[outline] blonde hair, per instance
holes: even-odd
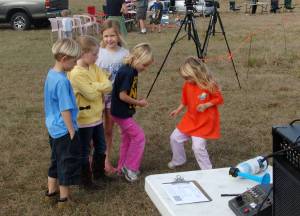
[[[101,47],[104,48],[105,48],[107,44],[105,43],[103,39],[103,35],[104,31],[105,31],[112,28],[116,34],[118,38],[118,44],[121,48],[122,47],[126,45],[126,43],[121,34],[120,33],[120,25],[118,21],[112,20],[107,20],[103,23],[101,31],[102,40],[100,44]]]
[[[61,15],[62,17],[66,17],[70,15],[71,13],[71,11],[67,9],[65,9],[61,11]]]
[[[137,64],[145,64],[152,63],[153,61],[153,57],[152,50],[149,44],[147,43],[141,43],[132,48],[132,49],[129,54],[124,59],[124,64],[127,64],[133,67],[134,68],[136,68]]]
[[[79,44],[74,40],[72,39],[66,38],[64,39],[58,40],[53,44],[52,49],[52,54],[53,54],[55,59],[59,61],[63,57],[65,56],[73,58],[79,58],[81,55],[81,48]]]
[[[219,87],[216,81],[215,81],[206,65],[202,60],[197,57],[189,56],[191,57],[188,57],[180,68],[180,73],[183,78],[187,78],[195,82],[199,87],[207,90],[211,92],[212,93],[219,89]]]
[[[86,35],[84,36],[79,36],[77,39],[77,41],[81,47],[83,53],[91,52],[94,47],[99,47],[99,43],[96,38],[95,38],[91,36]]]

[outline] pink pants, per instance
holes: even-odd
[[[114,122],[118,124],[121,130],[121,141],[120,148],[118,165],[118,169],[119,171],[124,167],[132,171],[138,171],[140,167],[144,151],[145,141],[145,137],[143,129],[139,126],[133,118],[128,118],[124,119],[115,117],[113,116],[112,118]]]
[[[206,140],[202,138],[199,137],[189,136],[181,132],[176,128],[173,132],[170,137],[170,143],[173,155],[172,160],[171,162],[176,166],[183,165],[186,161],[186,156],[184,148],[184,142],[188,141],[191,137],[192,140],[192,147],[194,154],[199,166],[202,170],[205,169],[211,169],[212,167],[207,150],[206,149]]]

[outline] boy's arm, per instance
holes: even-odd
[[[71,112],[68,110],[64,111],[62,111],[61,114],[63,118],[65,124],[67,128],[70,135],[71,140],[72,140],[75,134],[75,130],[72,123],[72,119]]]

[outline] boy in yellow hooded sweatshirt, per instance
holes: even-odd
[[[102,113],[104,108],[103,99],[103,94],[110,92],[112,89],[112,85],[108,78],[107,74],[96,65],[95,63],[98,56],[99,44],[97,40],[90,36],[82,36],[77,39],[82,49],[82,55],[77,62],[77,64],[70,73],[69,76],[75,95],[79,112],[78,117],[79,131],[79,135],[82,147],[81,148],[81,162],[82,168],[81,183],[85,189],[97,189],[97,187],[92,180],[92,175],[95,180],[103,179],[105,175],[104,167],[105,163],[105,154],[106,148],[103,125],[102,118]],[[90,169],[89,158],[90,144],[93,140],[94,149],[92,167],[92,173]]]

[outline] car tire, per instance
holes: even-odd
[[[10,21],[12,28],[19,31],[23,31],[29,29],[31,25],[30,19],[29,18],[27,14],[22,12],[18,12],[14,14],[13,14]]]

